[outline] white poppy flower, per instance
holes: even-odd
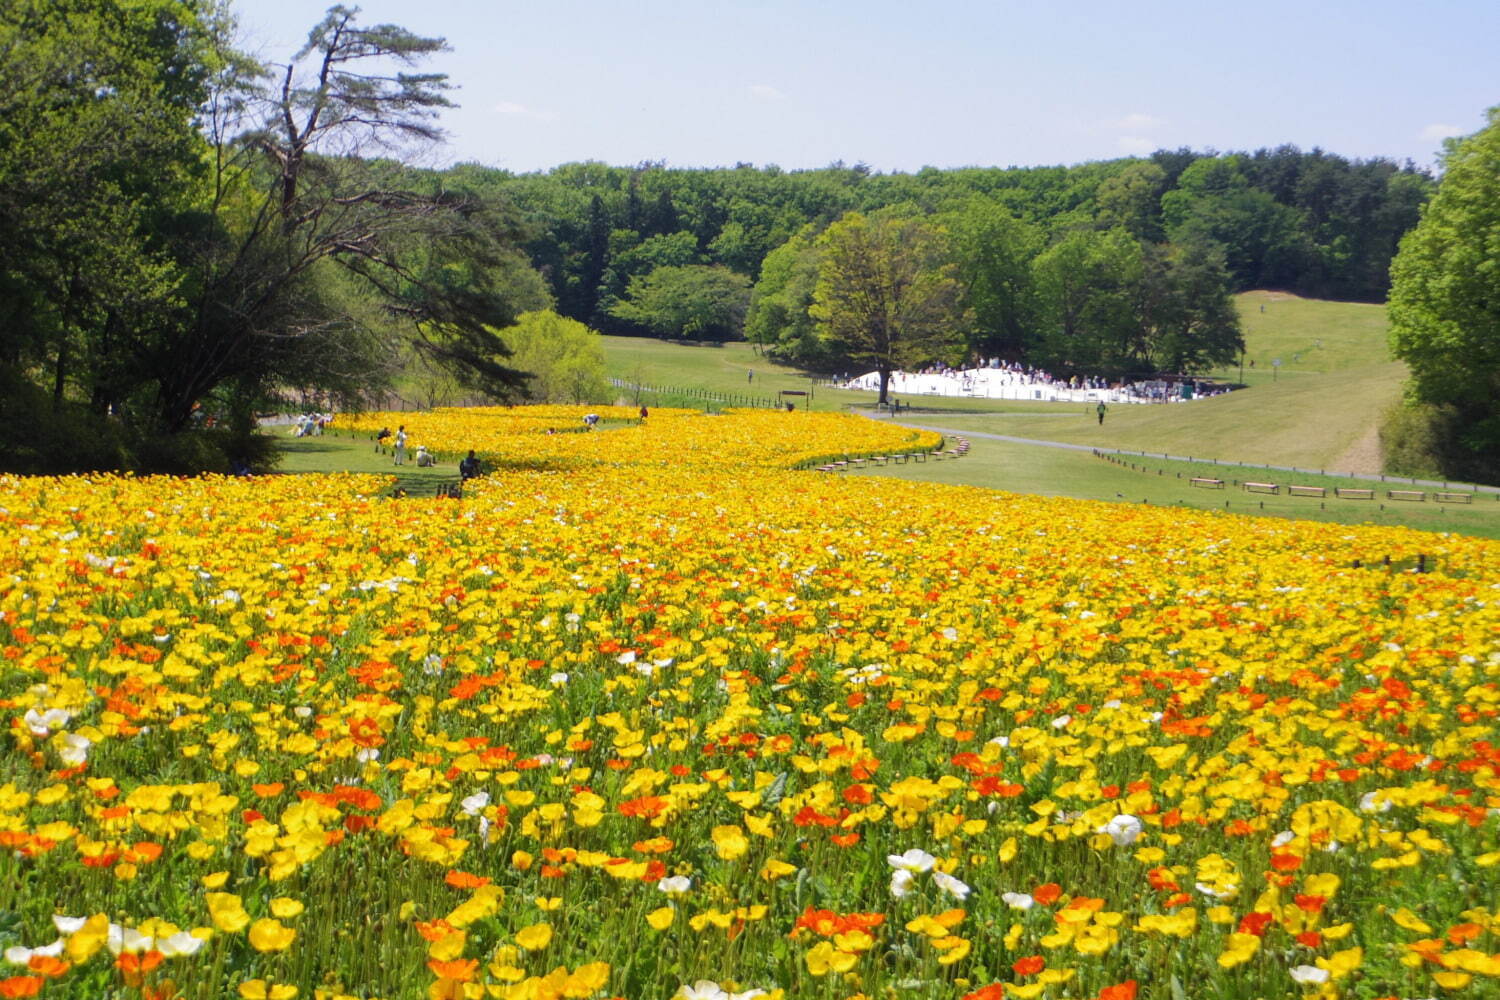
[[[155,939],[151,936],[146,935],[133,928],[123,928],[121,934],[121,950],[127,953],[139,954],[152,950],[155,945]]]
[[[933,881],[941,889],[962,902],[971,892],[971,887],[962,881],[951,875],[941,871],[934,871],[932,875]]]
[[[53,915],[53,922],[59,933],[65,936],[69,936],[82,928],[87,921],[87,917],[73,917],[61,915]]]
[[[1143,825],[1140,819],[1130,814],[1121,814],[1114,817],[1107,823],[1099,828],[1097,832],[1108,834],[1117,846],[1127,846],[1135,842],[1142,833]]]
[[[72,767],[80,766],[86,762],[89,750],[92,745],[92,740],[77,734],[69,733],[63,735],[63,746],[59,751],[59,759],[64,763]]]
[[[204,946],[204,939],[197,937],[186,931],[180,931],[170,936],[157,941],[157,949],[166,957],[190,956],[194,954]]]
[[[23,721],[30,731],[32,735],[42,737],[49,735],[52,731],[66,725],[72,714],[66,710],[55,708],[48,709],[43,712],[38,712],[35,708],[31,708],[23,715]]]
[[[887,857],[888,862],[893,868],[902,869],[915,873],[930,872],[936,860],[934,856],[918,848],[912,848],[900,855],[891,855]]]

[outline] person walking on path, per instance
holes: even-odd
[[[747,383],[753,383],[753,379],[754,375],[753,369],[749,369],[747,372]]]
[[[1102,425],[1107,408],[1104,402],[1100,401],[1096,409],[1099,425]]]
[[[407,435],[404,429],[404,425],[400,425],[394,439],[394,465],[399,466],[404,465],[406,454],[406,449]]]

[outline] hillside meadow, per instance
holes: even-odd
[[[1252,291],[1235,296],[1246,343],[1245,364],[1207,373],[1228,382],[1244,381],[1248,389],[1182,406],[1114,406],[1100,427],[1090,406],[926,396],[902,397],[903,404],[917,411],[914,421],[971,431],[1247,463],[1284,465],[1343,472],[1381,472],[1377,429],[1385,410],[1398,400],[1407,370],[1388,356],[1386,311],[1379,305],[1308,299],[1282,292]],[[772,363],[748,344],[693,345],[635,338],[605,337],[607,371],[625,385],[644,384],[664,391],[637,393],[620,388],[624,400],[718,409],[749,400],[772,403],[783,390],[811,391],[811,398],[792,397],[798,406],[835,410],[873,406],[874,394],[813,385],[808,373]],[[1030,461],[1043,467],[1058,457],[1038,452]],[[680,391],[688,388],[710,395],[708,399]]]
[[[462,499],[388,499],[389,476],[0,479],[0,702],[8,721],[0,801],[0,996],[190,998],[932,997],[944,1000],[1492,996],[1500,973],[1500,776],[1494,721],[1500,708],[1500,545],[1479,538],[1088,502],[787,469],[858,439],[868,448],[922,447],[905,429],[827,414],[676,415],[587,434],[561,433],[579,414],[559,411],[554,432],[525,431],[551,459],[468,483]],[[1373,551],[1392,555],[1392,568],[1354,568]]]

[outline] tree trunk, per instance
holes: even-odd
[[[892,372],[890,369],[883,367],[879,369],[880,383],[878,405],[885,405],[888,401],[888,388]]]
[[[68,363],[67,350],[67,332],[65,329],[59,341],[53,391],[54,405],[59,407],[64,399]]]

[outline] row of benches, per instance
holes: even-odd
[[[861,468],[867,464],[884,466],[892,462],[903,464],[909,461],[925,462],[930,458],[935,461],[947,459],[956,459],[966,454],[969,449],[969,442],[966,438],[956,437],[952,448],[927,452],[892,453],[888,455],[862,456],[831,462],[817,467],[817,471],[826,472],[845,471],[850,468]]]
[[[1297,496],[1326,498],[1329,494],[1329,487],[1247,481],[1240,485],[1247,492],[1279,495],[1284,488],[1288,496]],[[1333,496],[1342,499],[1371,500],[1375,498],[1376,492],[1373,488],[1332,487]],[[1409,490],[1386,490],[1387,499],[1399,501],[1422,502],[1428,498],[1427,491]],[[1469,493],[1434,491],[1431,496],[1436,503],[1472,503],[1473,495]],[[1226,483],[1221,479],[1202,477],[1192,477],[1189,482],[1194,487],[1224,489]]]

